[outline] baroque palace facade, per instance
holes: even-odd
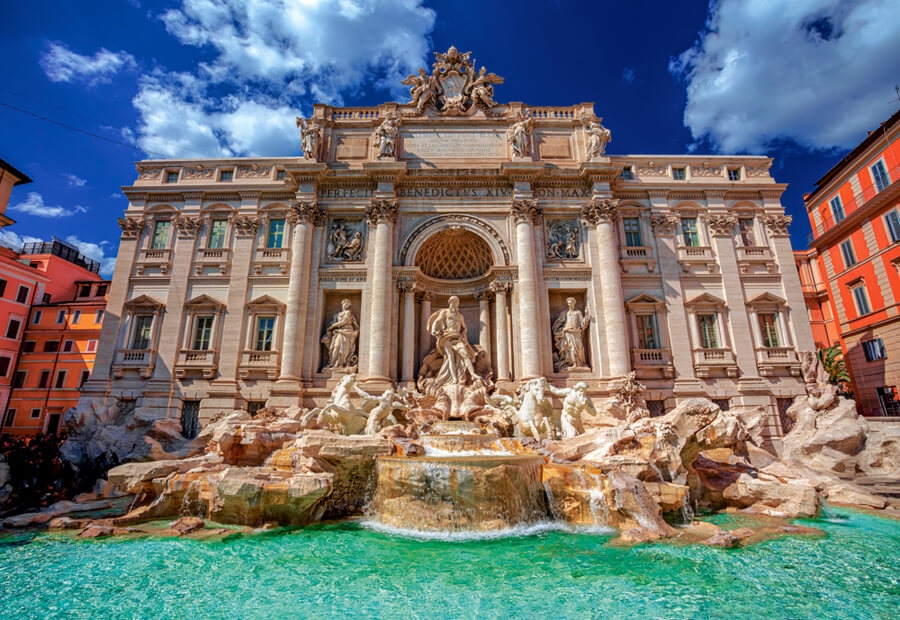
[[[493,102],[493,86],[503,79],[475,68],[468,56],[453,49],[437,56],[433,72],[410,76],[412,103],[363,108],[314,107],[312,118],[300,120],[302,157],[141,161],[135,183],[123,189],[129,201],[97,359],[82,399],[105,403],[112,398],[132,400],[149,416],[181,416],[189,427],[224,409],[322,405],[341,376],[354,371],[369,391],[397,384],[410,387],[427,371],[437,311],[457,302],[474,358],[496,389],[512,392],[525,379],[541,376],[560,386],[586,382],[592,395],[610,395],[627,372],[636,371],[652,414],[658,414],[686,398],[705,395],[731,407],[764,405],[772,412],[770,434],[779,435],[778,408],[804,391],[798,354],[814,347],[780,198],[785,187],[769,176],[770,158],[605,154],[611,136],[589,104],[551,108]]]

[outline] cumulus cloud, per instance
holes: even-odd
[[[65,238],[65,242],[70,245],[77,248],[83,255],[100,263],[100,275],[108,279],[112,277],[116,260],[115,249],[112,256],[107,256],[105,251],[111,247],[110,241],[102,241],[98,243],[83,241],[76,236],[70,235]]]
[[[17,250],[21,250],[26,243],[31,243],[44,241],[42,239],[28,235],[19,235],[13,231],[7,228],[0,230],[0,243],[4,244]]]
[[[69,187],[83,187],[87,184],[86,180],[81,178],[76,175],[68,173],[63,173],[63,175],[67,180]]]
[[[120,71],[135,68],[136,64],[133,56],[125,51],[113,52],[102,48],[91,57],[78,54],[72,51],[62,43],[55,42],[49,44],[49,50],[41,56],[40,63],[49,79],[54,82],[70,82],[81,81],[91,86],[110,82],[112,77]]]
[[[80,213],[88,212],[86,208],[82,206],[76,206],[70,209],[60,206],[45,205],[42,195],[36,192],[29,192],[24,202],[9,207],[10,210],[22,212],[34,216],[46,218],[58,218],[71,216]]]
[[[209,49],[213,56],[194,72],[171,72],[161,69],[142,77],[133,103],[141,116],[133,140],[146,151],[173,157],[207,157],[249,155],[287,155],[299,151],[293,117],[316,101],[342,105],[344,95],[355,91],[370,81],[402,98],[406,93],[399,81],[424,63],[428,45],[427,37],[435,21],[435,12],[421,5],[424,0],[381,0],[375,3],[356,0],[182,0],[180,7],[166,11],[161,18],[168,32],[182,44]]]
[[[850,148],[866,135],[866,131],[887,118],[894,110],[889,104],[897,76],[895,59],[900,58],[900,0],[753,0],[712,0],[707,28],[698,43],[670,62],[669,70],[687,81],[687,102],[683,120],[696,140],[708,139],[721,152],[762,152],[775,141],[789,139],[809,149]]]

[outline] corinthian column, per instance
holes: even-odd
[[[516,223],[517,258],[518,264],[518,292],[519,326],[521,347],[523,380],[541,376],[541,359],[539,327],[535,325],[538,311],[533,232],[533,224],[540,218],[541,212],[537,205],[537,201],[532,199],[513,199],[511,214]]]
[[[431,314],[431,303],[436,297],[434,293],[426,291],[419,293],[419,298],[421,302],[421,310],[419,326],[419,338],[420,358],[424,359],[425,355],[431,350],[431,341],[432,337],[428,329],[427,324]]]
[[[402,334],[401,381],[406,382],[412,382],[414,378],[414,349],[416,335],[415,322],[415,296],[413,283],[409,282],[400,282],[399,287],[404,296]]]
[[[491,357],[491,347],[489,301],[493,295],[490,290],[478,292],[474,295],[479,302],[479,345],[484,349],[487,360],[490,361]]]
[[[370,275],[372,301],[370,307],[370,313],[368,345],[368,378],[377,379],[388,379],[387,364],[390,348],[389,343],[391,311],[390,297],[392,293],[391,284],[393,224],[396,220],[398,209],[397,201],[390,199],[375,199],[367,209],[367,215],[371,226],[375,227],[375,254]]]
[[[495,323],[497,349],[496,353],[497,375],[497,381],[506,381],[510,380],[509,363],[509,342],[507,312],[507,292],[509,288],[509,283],[496,281],[491,284],[491,289],[495,295]]]
[[[592,266],[594,271],[602,274],[600,281],[600,293],[605,325],[596,327],[605,330],[609,365],[609,373],[611,377],[620,377],[626,375],[630,368],[626,336],[626,325],[624,301],[621,285],[617,238],[614,227],[616,219],[616,208],[618,201],[606,198],[597,198],[582,207],[582,218],[585,225],[596,229],[596,255],[599,263]]]
[[[321,225],[324,220],[324,213],[315,201],[299,201],[293,203],[291,212],[287,219],[292,225],[291,259],[290,278],[285,313],[285,325],[282,349],[280,380],[297,381],[300,375],[298,369],[300,354],[305,338],[305,312],[308,302],[309,287],[307,281],[310,262],[312,231],[315,226]]]

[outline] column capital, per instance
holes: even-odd
[[[416,293],[416,300],[419,302],[425,302],[425,301],[429,302],[433,301],[436,297],[435,293],[428,291],[420,291]]]
[[[410,293],[416,290],[416,286],[414,281],[404,280],[399,280],[395,283],[399,291],[405,293]]]
[[[392,224],[395,222],[398,214],[398,201],[394,199],[377,198],[372,200],[371,204],[366,209],[366,214],[371,224],[375,225],[383,221]]]
[[[536,224],[538,223],[542,214],[542,210],[538,206],[536,199],[513,199],[511,207],[511,215],[517,224],[524,222]]]
[[[788,215],[766,215],[763,219],[765,225],[768,231],[773,237],[778,236],[789,236],[788,227],[792,221],[792,216]]]
[[[737,221],[736,215],[709,215],[707,218],[707,225],[711,233],[715,236],[731,236],[734,231],[734,227]]]
[[[494,296],[494,292],[489,289],[476,292],[473,296],[479,301],[491,301]]]
[[[324,211],[318,204],[316,200],[299,200],[291,202],[291,212],[288,217],[293,225],[299,222],[308,222],[315,226],[320,226],[324,224],[325,220],[325,215]]]
[[[582,205],[581,212],[581,217],[584,224],[589,227],[595,227],[602,223],[615,223],[617,216],[617,212],[618,200],[609,198],[592,199],[591,202]]]
[[[672,215],[652,215],[650,219],[651,227],[654,235],[670,235],[674,234],[674,230],[679,221],[679,217]]]
[[[237,236],[251,236],[255,235],[260,222],[256,216],[246,215],[239,215],[234,217],[233,222]]]
[[[505,281],[494,280],[490,285],[490,289],[493,293],[498,294],[505,294],[510,290],[512,285],[511,282]]]
[[[201,225],[201,220],[199,216],[194,216],[178,215],[175,219],[176,230],[179,237],[193,238],[196,237]]]
[[[131,217],[118,218],[118,224],[122,230],[122,239],[137,239],[140,235],[146,223],[146,219],[143,217]]]

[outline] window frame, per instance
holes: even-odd
[[[883,159],[880,159],[868,167],[873,180],[873,184],[878,194],[891,185],[891,182]]]
[[[209,226],[207,238],[207,249],[223,249],[227,247],[229,227],[229,222],[228,218],[218,218],[214,217],[209,219]],[[220,234],[217,234],[217,224],[222,224]]]
[[[67,314],[66,310],[59,310],[57,314],[56,321],[56,325],[61,325],[65,323],[66,316]]]
[[[72,314],[71,323],[69,324],[76,325],[79,323],[81,316],[81,310],[79,309],[75,309]]]
[[[839,194],[829,200],[829,203],[833,222],[836,224],[844,220],[846,217],[842,200]]]
[[[882,338],[879,337],[864,341],[860,340],[860,345],[862,346],[865,358],[867,362],[879,361],[882,360],[887,359],[887,351],[884,345]]]
[[[673,180],[678,181],[687,181],[687,166],[672,166],[672,176]]]
[[[855,255],[855,250],[851,239],[849,238],[839,244],[839,246],[844,266],[844,269],[848,269],[856,265],[858,261]]]
[[[285,247],[286,229],[287,221],[286,217],[269,217],[267,221],[265,236],[265,249],[281,249]],[[273,226],[278,222],[280,225],[280,231],[273,230]],[[273,244],[277,238],[278,245]]]
[[[104,309],[100,309],[96,311],[94,319],[94,324],[101,324],[104,316],[105,316],[105,311]]]
[[[702,247],[699,229],[699,217],[696,215],[686,217],[680,217],[680,224],[683,247]],[[692,222],[693,230],[686,230],[686,222]],[[692,235],[690,243],[688,235]]]
[[[5,333],[5,338],[13,340],[18,340],[21,334],[22,330],[22,319],[15,317],[9,317],[7,327]],[[15,323],[15,329],[13,335],[10,335],[13,326]]]
[[[624,239],[626,247],[644,247],[641,220],[640,215],[626,215],[621,218],[622,220]],[[628,222],[632,222],[634,226],[634,230],[629,230],[629,226]],[[632,243],[635,234],[637,238],[637,243]]]
[[[886,231],[892,243],[900,242],[900,215],[896,207],[887,212],[884,217]]]
[[[12,361],[14,359],[10,356],[0,355],[0,377],[7,377],[9,373],[12,369]],[[5,368],[3,367],[5,360]]]
[[[30,412],[29,419],[40,419],[42,410],[41,408],[32,408]]]
[[[148,312],[143,312],[133,315],[131,328],[128,343],[127,349],[137,351],[147,351],[151,349],[151,345],[153,338],[153,328],[156,315]]]
[[[28,304],[28,297],[31,291],[31,288],[25,285],[18,285],[16,297],[15,302],[22,304]]]
[[[728,180],[733,182],[742,180],[741,167],[731,167],[726,169],[726,172]]]
[[[54,389],[65,389],[65,384],[67,377],[68,373],[68,369],[61,369],[57,371],[54,383]]]
[[[50,369],[41,369],[40,372],[37,386],[39,390],[40,389],[46,389],[50,386],[51,378],[52,373]]]
[[[75,347],[75,341],[72,339],[67,339],[63,341],[61,352],[65,353],[69,353],[78,352]]]
[[[855,284],[849,287],[854,301],[854,305],[857,312],[857,317],[865,316],[872,313],[871,303],[867,291],[866,286],[864,281]]]
[[[32,320],[31,324],[34,325],[39,325],[41,321],[42,317],[42,311],[40,310],[35,310],[32,316]]]
[[[758,247],[756,239],[756,218],[753,214],[749,215],[739,214],[737,220],[738,234],[741,241],[742,247]],[[745,227],[744,223],[749,221],[749,227]]]

